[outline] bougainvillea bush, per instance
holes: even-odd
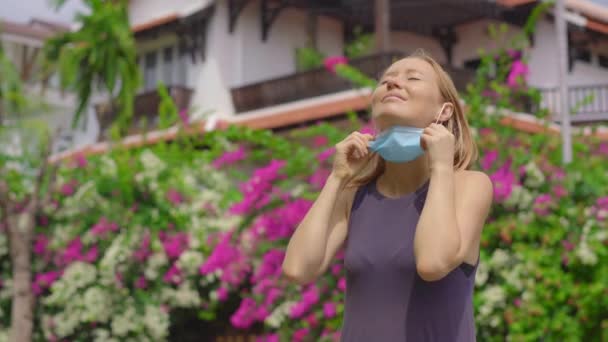
[[[178,328],[188,327],[193,340],[211,340],[210,326],[231,326],[233,330],[256,333],[260,341],[334,341],[339,339],[346,285],[340,252],[326,274],[307,286],[290,285],[279,272],[288,239],[312,204],[330,171],[334,145],[353,130],[372,131],[368,122],[352,117],[350,129],[339,129],[325,122],[282,135],[236,127],[139,149],[114,151],[101,156],[81,156],[65,161],[59,175],[59,187],[53,190],[53,203],[38,213],[34,246],[34,290],[37,296],[35,340],[62,341],[161,341],[176,337]],[[463,96],[481,155],[475,167],[488,173],[494,184],[495,204],[484,231],[474,300],[479,340],[488,341],[599,341],[608,339],[608,177],[605,170],[608,158],[608,143],[575,135],[575,162],[562,166],[559,136],[548,133],[528,134],[500,124],[501,112],[511,105],[492,94],[523,94],[534,100],[534,91],[525,87],[525,47],[500,49],[491,57],[485,56],[478,79]],[[0,233],[0,324],[5,330],[9,323],[11,283],[6,236]],[[340,76],[361,82],[362,76],[342,61],[335,69]],[[31,180],[24,174],[11,177],[15,189],[28,189]],[[484,76],[489,62],[501,64],[492,82]]]

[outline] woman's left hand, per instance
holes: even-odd
[[[434,123],[424,129],[421,138],[421,147],[429,153],[430,161],[430,168],[441,167],[447,167],[452,168],[454,162],[455,136],[442,125]]]

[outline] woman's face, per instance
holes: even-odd
[[[392,64],[382,77],[378,86],[372,94],[372,118],[377,129],[381,131],[396,125],[410,126],[424,128],[437,119],[437,115],[441,112],[443,102],[441,98],[435,72],[430,64],[420,58],[404,58]]]

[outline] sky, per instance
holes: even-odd
[[[51,5],[51,0],[0,0],[0,18],[16,22],[27,22],[33,17],[66,23],[72,23],[75,13],[82,11],[85,7],[80,0],[67,0],[61,11],[56,12]]]
[[[60,12],[56,12],[50,5],[51,0],[0,0],[0,17],[8,20],[20,22],[26,22],[33,17],[39,17],[49,20],[67,23],[72,22],[75,13],[82,11],[85,7],[80,0],[68,0]],[[608,6],[608,0],[590,0],[593,2]]]

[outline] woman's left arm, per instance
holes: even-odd
[[[423,139],[429,153],[431,178],[425,204],[417,226],[414,242],[414,250],[418,274],[425,280],[434,281],[442,278],[465,261],[466,256],[478,248],[482,229],[490,209],[493,195],[493,189],[492,184],[488,176],[480,172],[467,171],[456,173],[453,169],[453,153],[454,137],[442,126],[424,132]]]

